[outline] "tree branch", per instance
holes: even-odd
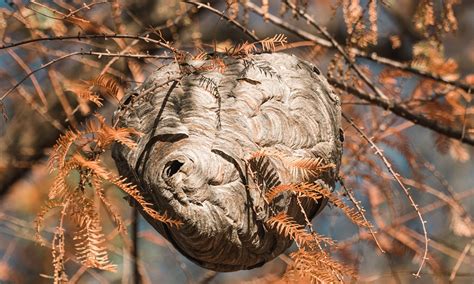
[[[322,27],[310,16],[302,10],[297,8],[295,5],[287,0],[283,0],[290,8],[301,16],[311,25],[315,28],[326,37],[326,39],[330,41],[332,47],[336,49],[344,58],[349,66],[367,85],[371,89],[372,89],[377,96],[383,99],[388,100],[388,98],[371,80],[367,75],[363,73],[360,69],[344,50],[340,44],[330,35],[326,28]]]
[[[60,57],[54,59],[45,64],[38,68],[31,71],[25,76],[16,84],[0,97],[0,103],[19,86],[26,80],[35,73],[41,70],[49,67],[52,65],[70,57],[79,55],[86,56],[96,56],[100,59],[102,57],[115,57],[136,58],[140,58],[169,59],[173,59],[174,57],[167,56],[161,55],[137,54],[127,54],[104,52],[96,52],[92,51],[86,52],[81,51],[79,52],[74,52],[66,54]]]
[[[328,82],[335,87],[341,90],[349,93],[359,98],[369,102],[382,108],[390,111],[394,114],[410,121],[416,124],[432,130],[451,138],[459,140],[463,143],[474,146],[474,138],[465,136],[462,130],[454,129],[451,127],[442,125],[437,121],[420,114],[412,112],[404,105],[393,100],[380,98],[372,94],[347,85],[333,78],[328,78]]]
[[[425,246],[421,262],[419,268],[414,276],[417,278],[419,278],[422,269],[427,259],[428,251],[428,235],[426,227],[426,222],[423,217],[417,205],[412,196],[409,192],[409,190],[400,179],[400,175],[395,171],[381,149],[354,123],[352,119],[348,117],[343,113],[342,114],[343,118],[368,142],[375,151],[375,154],[378,155],[390,173],[403,191],[405,195],[408,199],[411,205],[414,209],[417,214],[421,224],[423,232],[424,242]]]
[[[183,1],[186,3],[191,4],[195,6],[199,9],[204,8],[217,15],[225,19],[237,27],[247,35],[255,41],[259,41],[259,38],[256,36],[254,31],[251,31],[233,19],[232,19],[226,15],[222,12],[212,7],[208,4],[201,3],[193,1]]]
[[[431,79],[441,83],[449,84],[468,92],[474,88],[474,86],[457,80],[452,80],[446,79],[439,75],[412,67],[409,63],[404,63],[384,57],[378,55],[374,52],[370,53],[354,48],[350,48],[349,52],[357,57],[368,59],[377,63],[381,64],[407,72],[429,79]],[[245,5],[250,11],[260,16],[266,15],[268,21],[279,27],[288,31],[306,40],[312,41],[317,45],[333,49],[335,48],[330,41],[326,40],[294,26],[274,15],[269,13],[264,13],[262,9],[253,3],[248,1]]]
[[[84,39],[101,39],[106,40],[110,38],[117,39],[138,39],[148,43],[153,43],[158,45],[173,52],[178,52],[175,48],[164,42],[159,40],[151,39],[148,35],[144,36],[137,35],[121,34],[79,34],[76,36],[67,36],[47,37],[43,37],[31,39],[13,43],[7,44],[0,46],[0,50],[5,49],[22,46],[23,45],[40,42],[49,41],[75,40],[80,41]]]

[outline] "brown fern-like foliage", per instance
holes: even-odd
[[[318,183],[301,183],[297,184],[285,184],[279,185],[273,188],[266,192],[265,196],[267,201],[270,202],[274,199],[280,194],[284,192],[292,192],[297,195],[310,198],[316,201],[320,200],[323,198],[327,198],[329,202],[338,208],[342,210],[345,215],[355,224],[359,226],[366,227],[371,226],[364,219],[361,213],[354,208],[349,207],[348,205],[343,202],[341,198],[332,193],[329,189]]]
[[[292,157],[287,157],[286,160],[288,164],[291,169],[294,176],[301,174],[304,180],[309,180],[320,175],[324,172],[328,171],[335,168],[335,165],[331,163],[325,163],[322,158],[314,158]]]
[[[315,233],[310,233],[306,231],[305,226],[297,223],[294,219],[283,212],[281,212],[276,215],[271,217],[267,220],[267,224],[272,228],[274,228],[281,234],[286,236],[295,241],[299,248],[300,247],[309,246],[313,245],[313,242],[323,242],[331,246],[335,245],[335,242],[331,238],[322,236]]]
[[[284,212],[282,212],[272,217],[266,222],[271,228],[275,228],[279,233],[288,237],[294,240],[298,247],[304,246],[307,242],[312,241],[312,236],[305,230],[305,226],[299,224]]]
[[[54,233],[53,240],[53,262],[55,283],[61,283],[68,280],[64,270],[65,252],[65,233],[64,222],[66,218],[74,223],[78,229],[72,234],[77,258],[84,266],[112,271],[116,271],[116,266],[111,263],[108,256],[106,241],[96,205],[90,195],[95,194],[109,213],[119,232],[125,237],[127,233],[124,223],[120,215],[105,194],[105,184],[113,184],[134,199],[139,206],[152,217],[171,226],[178,226],[182,223],[152,209],[134,185],[104,167],[100,159],[101,155],[114,141],[132,148],[136,146],[132,137],[140,134],[132,129],[116,128],[108,125],[102,116],[96,114],[95,119],[86,122],[82,131],[70,130],[59,138],[53,150],[48,164],[50,171],[58,172],[49,193],[49,199],[38,214],[35,222],[38,241],[43,242],[40,232],[46,215],[52,208],[61,207],[60,221]],[[73,183],[69,177],[73,174],[79,175],[79,181]]]
[[[271,52],[275,51],[277,47],[284,47],[287,42],[287,37],[283,34],[277,34],[272,37],[268,37],[262,40],[251,43],[247,42],[233,46],[226,51],[227,54],[234,57],[246,56],[253,53],[267,52]]]
[[[280,184],[279,176],[275,169],[272,165],[270,160],[265,156],[255,156],[250,159],[248,163],[249,165],[250,173],[260,193],[264,194],[263,193],[272,188]]]
[[[290,283],[297,281],[312,283],[328,283],[343,282],[344,276],[357,277],[353,269],[342,264],[330,256],[328,250],[336,248],[336,242],[330,238],[322,236],[313,231],[311,224],[302,225],[297,223],[294,219],[283,212],[281,212],[269,218],[266,222],[270,228],[274,228],[281,234],[295,241],[297,245],[298,250],[290,254],[291,259],[295,262],[289,266],[283,278],[284,281]],[[323,248],[322,243],[326,244],[326,248]],[[309,226],[309,231],[305,228]]]
[[[254,160],[258,158],[265,157],[270,157],[278,159],[282,161],[290,170],[292,175],[296,177],[296,176],[300,175],[303,180],[308,180],[313,179],[318,176],[327,171],[334,169],[335,165],[331,163],[326,163],[323,158],[303,157],[297,157],[289,155],[275,149],[264,148],[251,154],[250,160]]]
[[[364,219],[361,213],[359,212],[354,208],[349,207],[349,206],[342,201],[342,199],[337,196],[333,193],[327,188],[326,187],[322,187],[319,191],[321,195],[328,199],[329,202],[337,207],[343,211],[343,212],[348,218],[350,220],[355,224],[359,226],[364,227],[371,226]]]
[[[270,202],[274,199],[280,194],[284,192],[288,192],[289,191],[295,193],[296,195],[303,196],[310,198],[317,201],[323,198],[322,194],[320,192],[322,186],[316,183],[302,183],[298,184],[284,184],[274,187],[268,191],[265,195],[266,199]]]
[[[319,250],[311,251],[300,249],[290,254],[290,257],[295,261],[294,265],[289,268],[285,276],[288,282],[298,279],[302,282],[317,283],[343,283],[344,276],[355,278],[356,274],[353,269],[331,258],[327,252]]]
[[[328,283],[343,282],[344,276],[356,277],[356,273],[349,267],[342,264],[330,257],[329,252],[323,248],[322,243],[326,244],[328,249],[332,249],[336,248],[336,242],[330,238],[322,236],[314,232],[309,219],[305,214],[306,225],[299,224],[284,212],[281,212],[269,218],[266,222],[270,228],[274,228],[281,234],[295,241],[299,249],[289,255],[294,260],[294,264],[290,266],[283,279],[288,282],[297,281],[312,283]],[[357,225],[361,227],[371,227],[370,223],[364,218],[363,213],[347,206],[342,200],[320,184],[316,183],[301,183],[297,184],[285,184],[276,186],[265,193],[266,200],[270,203],[280,194],[284,192],[291,192],[297,196],[310,198],[316,201],[326,198],[331,203],[343,211],[348,218]],[[308,227],[309,231],[305,228]]]
[[[123,97],[126,84],[119,78],[110,74],[101,74],[95,78],[95,79],[77,82],[67,82],[67,90],[75,94],[81,111],[84,114],[88,114],[91,110],[89,106],[90,101],[98,107],[103,106],[103,97],[107,98],[117,103]]]
[[[294,177],[301,177],[305,180],[312,179],[334,168],[335,164],[326,164],[322,158],[293,157],[274,149],[263,149],[251,154],[250,161],[251,169],[255,170],[252,176],[258,184],[262,184],[259,188],[260,192],[264,192],[264,197],[269,206],[280,194],[290,193],[296,196],[296,200],[305,218],[306,224],[299,224],[290,216],[284,212],[276,213],[265,221],[268,227],[274,229],[279,233],[294,241],[299,249],[289,255],[295,261],[288,269],[282,280],[289,282],[298,281],[312,283],[327,283],[342,282],[345,276],[355,277],[356,273],[351,268],[347,267],[331,257],[329,251],[338,247],[333,239],[317,234],[314,230],[310,220],[306,214],[301,202],[300,198],[308,198],[317,202],[326,199],[332,204],[343,211],[352,222],[361,227],[372,227],[364,217],[363,213],[346,205],[341,198],[334,194],[324,185],[318,182],[306,182],[285,184],[275,183],[266,183],[260,181],[271,181],[272,174],[271,158],[279,160],[288,168]],[[269,188],[267,184],[275,185]]]
[[[99,215],[92,200],[85,196],[79,191],[70,193],[68,208],[69,214],[72,218],[73,222],[77,225],[78,229],[75,233],[73,238],[76,251],[76,256],[81,263],[87,267],[103,269],[103,270],[116,271],[116,266],[110,263],[106,246],[106,240],[104,236]]]

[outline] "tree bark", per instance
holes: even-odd
[[[232,271],[257,267],[282,254],[293,242],[266,225],[265,220],[280,212],[285,212],[301,224],[305,224],[304,216],[295,196],[286,192],[267,205],[262,195],[274,185],[307,181],[321,183],[333,189],[340,162],[342,151],[342,132],[340,128],[340,101],[318,69],[309,63],[287,54],[261,54],[242,57],[221,56],[225,66],[225,71],[215,69],[216,59],[190,60],[184,64],[173,63],[162,67],[153,73],[139,89],[125,97],[122,106],[114,115],[120,127],[133,127],[145,135],[136,138],[138,147],[132,150],[118,144],[113,146],[113,155],[120,173],[138,185],[141,192],[157,211],[185,223],[177,229],[158,222],[142,212],[145,218],[184,255],[201,266],[218,271]],[[252,153],[262,149],[275,151],[289,157],[323,158],[326,163],[336,164],[335,168],[318,176],[295,174],[284,160],[270,156],[258,159],[250,159]],[[301,199],[305,213],[311,219],[324,207],[325,201],[314,202],[308,199]]]

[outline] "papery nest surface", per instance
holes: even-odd
[[[147,221],[184,255],[196,263],[206,268],[219,271],[232,271],[260,266],[284,252],[293,243],[289,238],[268,227],[265,220],[283,211],[304,226],[305,218],[294,194],[284,192],[270,202],[265,201],[264,194],[277,185],[306,182],[315,182],[332,190],[339,169],[342,150],[342,135],[340,117],[340,101],[316,66],[291,55],[274,53],[235,57],[222,55],[219,59],[225,67],[214,68],[216,58],[190,60],[184,64],[175,62],[161,66],[136,90],[125,96],[114,117],[120,127],[131,127],[145,135],[136,138],[137,149],[129,149],[118,144],[113,147],[113,155],[120,173],[139,186],[141,192],[157,211],[182,222],[180,227],[171,227],[161,223],[142,212]],[[304,161],[305,159],[322,161],[334,165],[330,170],[317,172],[305,171],[292,166],[292,161]],[[304,198],[299,199],[308,218],[312,219],[325,205],[325,199],[317,201]]]

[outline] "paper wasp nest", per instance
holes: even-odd
[[[306,223],[295,196],[290,193],[281,194],[267,205],[263,195],[275,185],[307,181],[320,183],[333,188],[339,167],[342,150],[340,124],[340,101],[316,67],[294,56],[276,53],[238,57],[222,56],[219,61],[214,57],[207,60],[191,60],[185,64],[171,63],[156,70],[137,91],[126,96],[114,118],[121,127],[131,127],[145,134],[137,139],[138,147],[132,150],[120,145],[114,145],[113,155],[120,173],[138,185],[141,192],[157,211],[184,223],[179,227],[169,227],[142,213],[149,223],[175,246],[182,254],[203,267],[219,271],[232,271],[257,267],[281,254],[291,245],[292,241],[264,223],[270,216],[284,211],[302,225]],[[319,175],[309,175],[296,172],[280,157],[324,159],[325,163],[333,163],[336,167]],[[302,203],[308,217],[312,218],[324,207],[325,201],[316,202],[303,197]],[[262,150],[267,153],[278,153],[277,155],[259,156],[254,154]]]

